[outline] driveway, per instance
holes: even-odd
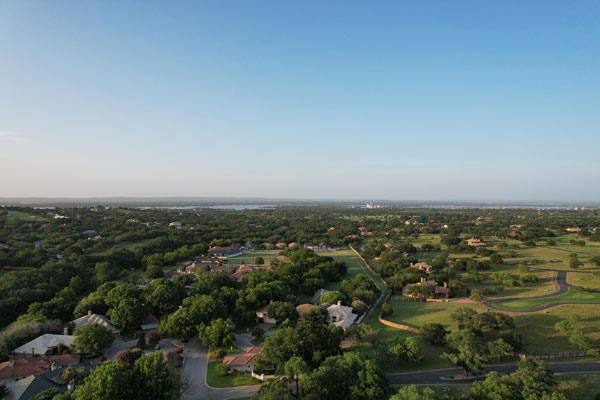
[[[261,385],[217,389],[219,388],[211,388],[206,385],[206,373],[208,361],[208,349],[198,342],[185,346],[183,354],[185,358],[184,376],[187,381],[187,387],[182,396],[182,400],[223,400],[233,398],[249,397],[256,393],[259,389]]]

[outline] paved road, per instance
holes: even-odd
[[[391,385],[408,385],[412,384],[419,385],[450,385],[470,383],[477,380],[481,380],[485,379],[485,375],[475,376],[464,379],[441,379],[445,376],[462,376],[465,372],[459,368],[447,369],[409,373],[395,374],[386,375]],[[600,362],[573,362],[571,363],[546,363],[547,367],[556,374],[591,372],[600,372]],[[516,371],[517,365],[498,365],[487,367],[484,372],[488,372],[495,371],[501,374],[508,374]]]
[[[198,342],[185,347],[183,354],[185,358],[184,376],[187,381],[187,387],[182,397],[183,400],[223,400],[233,398],[249,397],[259,390],[260,385],[218,389],[208,387],[205,380],[208,361],[208,357],[207,348],[203,346]]]

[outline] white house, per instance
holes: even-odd
[[[106,316],[99,314],[94,314],[90,311],[88,311],[87,315],[85,315],[72,321],[74,324],[74,331],[85,325],[93,324],[97,324],[102,326],[111,332],[115,336],[119,335],[119,330],[114,327],[111,322]]]
[[[340,301],[335,305],[330,305],[327,309],[329,316],[329,322],[341,327],[345,329],[349,328],[354,322],[359,315],[353,313],[353,308],[341,305]]]
[[[24,358],[28,356],[39,355],[45,355],[50,354],[61,345],[67,347],[69,347],[73,345],[75,337],[71,335],[45,334],[13,350],[15,357],[20,356]]]

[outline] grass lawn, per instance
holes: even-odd
[[[14,223],[17,219],[19,219],[26,222],[29,221],[39,221],[44,220],[46,219],[42,217],[37,215],[32,215],[24,212],[11,210],[7,210],[7,223],[10,224]]]
[[[236,264],[234,265],[241,264],[243,260],[245,263],[250,264],[254,263],[254,259],[261,256],[264,260],[266,265],[272,264],[273,260],[279,255],[280,251],[278,250],[266,250],[262,251],[249,252],[238,256],[232,257],[227,258],[227,263],[230,264]]]
[[[559,375],[557,376],[558,384],[557,389],[565,395],[569,400],[592,400],[596,398],[595,396],[600,393],[600,374],[593,374],[571,374]]]
[[[567,282],[572,285],[577,286],[594,289],[600,289],[600,275],[584,273],[571,272],[567,274]]]
[[[326,253],[321,253],[320,255],[333,257],[337,261],[341,261],[346,263],[348,267],[347,272],[342,279],[345,280],[352,280],[356,275],[360,274],[364,274],[363,270],[361,267],[361,260],[356,256],[352,250],[348,249],[346,250],[339,250],[334,252]]]
[[[393,307],[394,311],[387,319],[393,322],[405,324],[418,328],[427,323],[440,323],[447,329],[457,329],[456,324],[451,320],[450,315],[459,309],[466,308],[472,308],[479,312],[484,312],[488,308],[479,304],[450,302],[446,303],[424,302],[408,302],[396,301],[401,297],[394,296],[390,302]]]
[[[577,291],[575,288],[569,287],[567,292],[561,295],[546,298],[515,300],[510,300],[494,303],[498,307],[510,310],[520,311],[551,303],[568,302],[577,302],[581,303],[586,302],[594,302],[600,303],[600,293],[590,293]]]
[[[208,363],[206,377],[206,382],[208,386],[215,388],[222,388],[243,386],[254,385],[260,384],[261,382],[249,375],[243,375],[241,374],[222,376],[216,371],[216,366],[222,362],[219,361],[213,361]]]
[[[544,354],[558,352],[573,351],[577,351],[576,347],[569,343],[567,335],[558,332],[554,327],[557,322],[567,319],[574,314],[579,315],[581,319],[577,324],[592,341],[596,345],[600,344],[600,308],[596,305],[563,305],[546,310],[534,313],[520,314],[511,314],[515,320],[516,330],[523,338],[523,347],[522,351],[529,354]]]

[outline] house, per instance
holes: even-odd
[[[1,363],[0,364],[0,380],[6,381],[11,380],[18,380],[28,376],[41,374],[57,368],[57,367],[70,366],[79,363],[81,356],[78,352],[73,354],[53,355],[46,355],[38,357],[34,357],[19,359],[14,359]]]
[[[263,346],[257,346],[253,347],[247,347],[243,353],[223,357],[223,364],[227,366],[232,369],[242,372],[248,373],[252,373],[256,361],[256,357],[262,354]]]
[[[429,274],[432,272],[433,268],[432,266],[424,262],[420,262],[415,264],[411,263],[410,268],[419,269],[417,270],[423,271],[427,274]]]
[[[168,227],[173,227],[178,228],[182,227],[182,223],[178,221],[174,221],[170,223],[169,222]]]
[[[214,246],[210,248],[209,249],[209,253],[210,252],[215,256],[221,258],[234,257],[243,254],[241,250],[241,248],[232,246],[223,247],[221,246]]]
[[[291,259],[288,257],[281,255],[276,257],[276,260],[281,262],[286,263],[286,264],[291,262]]]
[[[322,295],[328,291],[327,289],[321,288],[322,289],[318,289],[314,294],[312,298],[312,303],[318,305],[320,304],[320,299]]]
[[[184,262],[183,267],[185,268],[185,272],[189,274],[194,274],[199,267],[205,270],[212,271],[216,268],[221,265],[221,261],[210,257],[197,257],[192,261]]]
[[[0,243],[0,249],[8,249],[9,247],[9,245],[4,243]]]
[[[437,298],[446,298],[446,299],[451,297],[451,288],[449,288],[445,282],[442,287],[434,280],[426,280],[423,276],[420,282],[413,284],[408,284],[404,286],[402,292],[403,296],[410,297],[414,297],[408,293],[408,289],[413,286],[418,285],[426,285],[433,286],[434,290],[434,297]]]
[[[516,239],[520,237],[522,235],[518,232],[514,231],[510,233],[509,236],[510,239]]]
[[[304,315],[314,309],[317,309],[321,307],[318,305],[310,304],[306,303],[297,306],[296,309],[299,315],[299,317],[298,321],[300,321],[304,320]]]
[[[143,331],[147,331],[156,329],[159,321],[157,317],[151,314],[149,314],[144,320],[142,323],[141,328]]]
[[[470,246],[478,248],[482,248],[487,246],[487,244],[478,239],[477,239],[472,238],[467,240],[467,244]]]
[[[302,247],[306,249],[309,249],[314,251],[319,250],[319,249],[318,245],[314,244],[310,242],[306,243],[302,246]]]
[[[287,246],[290,248],[297,247],[298,245],[298,243],[296,242],[292,242]]]
[[[257,268],[253,266],[243,264],[238,267],[238,268],[230,277],[238,282],[242,280],[245,275],[249,273],[253,272],[258,269]]]
[[[21,358],[32,357],[36,355],[44,355],[57,354],[59,347],[69,347],[73,345],[75,337],[71,335],[43,334],[37,338],[13,350],[14,358]]]
[[[263,247],[266,249],[271,249],[273,246],[273,244],[268,242],[264,242],[266,243],[263,243]]]
[[[580,230],[580,228],[576,227],[568,227],[570,228],[566,228],[566,232],[571,233],[578,233]]]
[[[329,316],[329,322],[337,326],[341,327],[345,329],[349,328],[355,321],[358,315],[352,312],[354,308],[341,305],[340,301],[335,305],[330,305],[327,309]]]
[[[119,330],[114,327],[111,322],[106,316],[99,314],[93,314],[89,309],[87,315],[85,315],[72,321],[74,324],[74,330],[76,330],[83,326],[91,324],[97,324],[109,330],[116,338],[119,334]]]
[[[250,251],[254,249],[255,245],[253,242],[248,241],[240,248],[243,250],[245,250]]]
[[[257,318],[262,318],[265,323],[273,324],[277,324],[277,320],[268,316],[268,310],[272,302],[271,300],[271,303],[257,310],[256,313]]]
[[[86,235],[93,234],[97,234],[97,231],[96,230],[88,229],[89,230],[84,230],[82,233]]]
[[[279,250],[281,250],[287,248],[287,244],[282,242],[275,244],[275,248]]]

